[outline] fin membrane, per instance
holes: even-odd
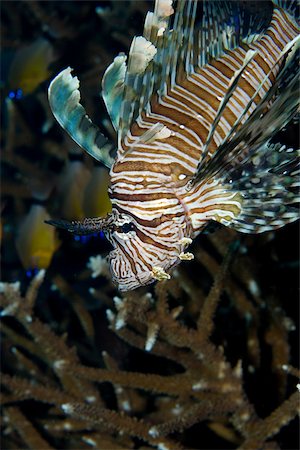
[[[112,154],[115,150],[114,145],[102,134],[97,126],[93,124],[87,115],[85,109],[80,103],[79,83],[78,78],[71,75],[71,68],[67,68],[58,74],[51,83],[49,87],[48,92],[50,106],[55,117],[59,123],[68,133],[75,142],[85,150],[94,158],[110,168],[114,161]]]
[[[300,214],[299,207],[300,198],[299,193],[300,182],[299,173],[300,160],[298,151],[286,147],[278,143],[274,144],[267,143],[261,147],[244,163],[233,165],[227,168],[226,175],[222,178],[221,183],[225,190],[230,191],[236,191],[241,197],[241,213],[227,225],[241,232],[250,233],[258,233],[275,229],[283,226],[298,219]]]
[[[126,63],[126,56],[121,54],[115,58],[113,62],[106,70],[103,77],[102,82],[102,97],[106,106],[107,110],[109,114],[114,127],[117,132],[118,130],[120,118],[120,113],[124,89],[124,84],[125,76],[127,68]]]
[[[221,145],[211,160],[203,171],[198,174],[199,179],[205,174],[205,178],[209,174],[216,176],[221,173],[225,173],[227,166],[238,164],[242,164],[256,152],[261,147],[265,145],[284,127],[290,122],[297,112],[299,104],[298,90],[299,86],[298,78],[294,77],[285,88],[278,96],[270,108],[266,112],[265,110],[277,86],[275,84],[268,92],[264,100],[258,106],[232,138]]]
[[[285,126],[291,122],[297,111],[298,103],[298,80],[295,76],[280,94],[269,109],[264,113],[263,112],[272,94],[272,89],[268,92],[265,101],[261,103],[230,141],[220,146],[218,151],[207,165],[201,177],[218,179],[225,192],[235,192],[240,199],[241,212],[229,221],[220,221],[225,225],[232,227],[239,231],[247,233],[258,233],[279,228],[299,218],[299,195],[300,180],[299,175],[299,152],[290,148],[286,149],[282,144],[270,144],[271,139]]]
[[[172,0],[156,0],[154,12],[148,12],[145,21],[143,36],[134,37],[128,56],[128,63],[124,83],[124,88],[120,113],[119,127],[118,131],[119,145],[141,112],[149,106],[149,102],[155,90],[162,73],[162,68],[161,64],[163,51],[169,38],[169,29],[170,17],[174,12],[172,5]]]

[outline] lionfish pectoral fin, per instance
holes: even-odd
[[[298,151],[291,148],[287,148],[279,143],[275,144],[267,143],[260,147],[246,160],[239,165],[233,162],[227,166],[226,171],[219,180],[219,184],[227,195],[233,193],[230,202],[237,208],[230,207],[234,214],[224,220],[222,215],[213,218],[224,225],[229,226],[241,232],[248,233],[259,233],[273,230],[299,219],[300,215],[299,204],[300,200],[299,191],[300,184],[299,171],[300,160]]]
[[[279,131],[290,123],[297,112],[299,100],[298,91],[298,76],[287,76],[287,84],[284,83],[271,107],[267,108],[269,102],[275,91],[271,88],[261,102],[231,139],[223,143],[207,165],[196,183],[201,183],[201,179],[211,179],[217,182],[221,198],[218,202],[220,211],[212,218],[225,225],[232,227],[241,232],[258,233],[278,228],[299,218],[299,191],[296,190],[299,185],[299,152],[278,143],[274,145],[271,141]],[[276,83],[274,90],[280,86]]]
[[[110,218],[109,216],[106,218],[87,218],[81,221],[69,221],[60,219],[58,220],[49,220],[45,221],[45,223],[56,227],[68,231],[77,235],[87,235],[99,232],[103,230],[109,225]]]
[[[96,125],[94,125],[87,115],[85,109],[80,103],[79,83],[78,78],[71,75],[71,68],[69,67],[58,74],[51,82],[48,91],[49,101],[53,114],[61,126],[66,130],[73,140],[95,159],[101,162],[106,166],[110,168],[114,161],[112,154],[114,150],[114,146],[100,131]]]

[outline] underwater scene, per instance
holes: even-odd
[[[134,449],[180,450],[187,449],[299,449],[299,184],[299,17],[295,0],[205,0],[1,1],[1,274],[0,289],[2,449],[97,449],[101,450]]]

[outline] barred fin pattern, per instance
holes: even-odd
[[[278,143],[274,144],[268,143],[258,149],[242,167],[228,167],[226,173],[222,181],[222,185],[230,191],[235,190],[242,196],[242,210],[240,214],[233,218],[230,222],[230,226],[241,232],[250,233],[259,233],[279,228],[295,220],[299,217],[299,209],[292,205],[300,202],[299,190],[300,184],[299,159],[300,153],[291,148],[287,148]]]
[[[119,147],[123,138],[138,115],[148,102],[153,92],[154,85],[156,81],[157,71],[154,70],[153,59],[157,51],[162,45],[164,38],[164,29],[168,28],[169,18],[173,13],[172,3],[171,0],[157,0],[154,13],[148,13],[146,18],[143,37],[134,38],[133,42],[130,49],[128,60],[128,68],[126,72],[124,83],[124,92],[120,114],[118,135]]]
[[[102,97],[106,106],[107,110],[109,114],[115,130],[118,130],[120,118],[120,110],[122,102],[124,90],[124,85],[126,70],[127,69],[126,62],[127,57],[121,54],[115,58],[113,62],[106,70],[103,77],[102,82]]]
[[[67,68],[57,75],[51,83],[48,90],[49,101],[53,114],[61,126],[66,130],[73,140],[98,161],[102,162],[106,166],[110,168],[114,160],[113,154],[115,149],[106,137],[102,134],[97,126],[88,117],[84,108],[80,103],[79,83],[78,78],[71,75],[72,68]]]

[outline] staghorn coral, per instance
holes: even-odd
[[[5,448],[145,448],[207,448],[201,437],[191,439],[188,431],[196,428],[209,430],[216,435],[219,448],[244,448],[278,448],[275,435],[297,415],[299,398],[294,377],[298,372],[289,365],[289,352],[288,333],[291,329],[291,321],[280,311],[284,326],[279,326],[274,299],[265,298],[262,306],[262,297],[255,292],[255,296],[242,284],[254,274],[249,257],[241,252],[235,234],[220,230],[206,240],[213,246],[216,255],[212,256],[199,246],[195,248],[198,270],[206,275],[192,281],[182,268],[177,270],[173,279],[157,284],[153,291],[139,290],[107,301],[106,310],[111,329],[120,339],[139,351],[119,349],[123,354],[123,362],[117,355],[112,343],[111,350],[100,352],[94,314],[84,309],[83,300],[61,276],[53,276],[56,289],[65,297],[69,297],[68,306],[75,314],[65,313],[61,323],[51,327],[46,322],[53,299],[40,305],[38,293],[51,278],[50,273],[40,289],[46,272],[40,271],[30,284],[25,294],[20,293],[20,284],[2,283],[2,329],[7,356],[2,377]],[[265,417],[261,418],[248,392],[249,377],[261,370],[261,353],[266,345],[270,345],[273,355],[267,372],[277,374],[281,397],[275,409]],[[226,296],[230,297],[233,309],[239,315],[246,351],[233,355],[225,339],[221,342],[214,336],[215,322]],[[263,336],[260,332],[262,311],[267,323]],[[207,279],[210,272],[212,283],[207,288]],[[241,264],[245,270],[237,278]],[[149,356],[140,357],[145,348]],[[80,331],[72,335],[80,322]],[[94,295],[100,297],[102,292],[94,291]],[[285,394],[288,382],[290,395]]]

